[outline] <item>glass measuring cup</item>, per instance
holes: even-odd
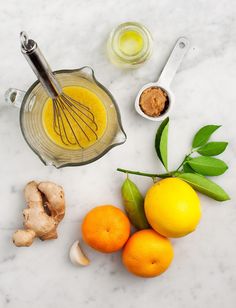
[[[83,87],[94,93],[102,102],[106,110],[107,124],[105,131],[102,137],[88,148],[82,149],[69,149],[63,148],[53,142],[47,135],[43,126],[42,115],[43,109],[45,104],[49,97],[38,80],[25,92],[17,89],[10,89],[6,92],[5,97],[7,102],[15,106],[20,108],[20,125],[22,133],[27,143],[30,147],[38,156],[45,165],[52,165],[58,168],[69,166],[76,166],[88,164],[100,158],[115,146],[122,144],[126,141],[126,135],[123,129],[119,109],[111,93],[101,84],[96,80],[93,69],[87,66],[73,70],[61,70],[53,72],[56,78],[62,87],[73,86]]]

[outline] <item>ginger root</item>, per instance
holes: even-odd
[[[26,246],[30,246],[35,238],[36,236],[42,240],[57,239],[57,227],[60,222],[63,218],[65,213],[65,205],[64,192],[62,187],[54,183],[50,182],[42,182],[38,183],[34,181],[30,181],[26,186],[24,192],[26,201],[28,208],[23,210],[24,224],[24,230],[17,230],[13,235],[13,242],[17,247]]]

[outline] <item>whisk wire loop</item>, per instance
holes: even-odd
[[[77,138],[75,134],[73,134],[72,128],[70,122],[68,122],[68,124],[71,129],[73,135],[76,142],[72,142],[71,141],[68,136],[67,133],[63,119],[64,114],[64,110],[61,110],[61,108],[59,102],[55,99],[54,98],[53,103],[54,118],[53,120],[54,126],[54,130],[60,137],[62,142],[66,145],[70,144],[72,145],[76,145],[76,143],[82,148],[82,147]],[[67,141],[67,142],[64,140],[65,138]],[[63,115],[62,114],[63,112]]]

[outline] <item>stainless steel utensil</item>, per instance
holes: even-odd
[[[88,107],[64,93],[63,92],[62,88],[55,77],[50,67],[39,48],[37,44],[34,40],[28,38],[27,34],[24,32],[20,32],[21,46],[21,50],[37,77],[47,93],[52,98],[53,104],[53,127],[56,134],[60,136],[61,141],[66,145],[73,145],[77,144],[82,148],[83,148],[74,128],[72,127],[77,127],[89,142],[92,137],[88,135],[92,135],[94,140],[99,139],[96,132],[98,128],[94,115]],[[89,130],[93,134],[88,134]]]

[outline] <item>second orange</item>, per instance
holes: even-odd
[[[103,205],[94,208],[90,211],[88,213],[85,217],[82,224],[82,233],[84,241],[90,246],[95,249],[101,252],[107,253],[111,253],[120,250],[124,245],[128,239],[130,235],[130,223],[126,215],[118,208],[112,205]]]

